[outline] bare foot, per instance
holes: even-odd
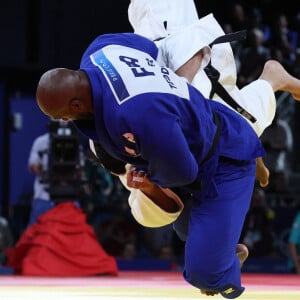
[[[243,265],[247,258],[248,258],[249,252],[248,247],[247,249],[246,245],[242,244],[237,244],[236,250],[236,254],[240,261],[240,267],[242,268]]]
[[[265,63],[263,71],[259,79],[263,79],[267,81],[272,85],[274,92],[279,91],[286,91],[292,94],[293,98],[296,100],[300,101],[300,80],[288,73],[284,68],[278,61],[274,60],[270,60]]]
[[[200,290],[201,294],[204,294],[208,296],[213,296],[219,293],[217,292],[204,290],[202,289]]]
[[[256,178],[259,182],[261,187],[266,187],[269,183],[269,178],[270,174],[269,170],[265,165],[262,158],[260,157],[256,159]]]

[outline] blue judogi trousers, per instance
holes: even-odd
[[[213,188],[204,186],[202,196],[193,199],[190,206],[188,206],[179,220],[175,223],[174,228],[181,238],[186,238],[186,243],[184,276],[185,280],[197,288],[220,292],[225,298],[236,298],[242,293],[244,289],[241,285],[241,277],[240,262],[236,255],[236,246],[239,240],[246,214],[249,208],[254,186],[256,165],[255,160],[245,161],[238,161],[227,159],[221,159],[219,163],[217,171],[213,178],[212,182]]]

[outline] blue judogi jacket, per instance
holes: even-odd
[[[156,61],[157,49],[153,42],[141,36],[130,33],[122,34],[108,34],[97,37],[86,50],[81,60],[80,69],[86,73],[90,81],[94,106],[95,122],[95,132],[87,131],[80,126],[80,122],[75,122],[78,128],[95,141],[114,157],[120,160],[134,165],[138,168],[145,170],[151,181],[163,187],[171,187],[186,186],[197,180],[208,183],[218,164],[219,155],[236,160],[251,160],[265,154],[256,134],[246,121],[238,114],[232,110],[217,102],[205,99],[201,93],[183,78],[178,76],[168,68],[158,65]],[[217,113],[221,122],[222,131],[216,147],[210,160],[204,161],[212,146],[217,129],[213,116],[213,112]]]

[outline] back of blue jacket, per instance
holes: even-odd
[[[126,34],[111,34],[100,36],[91,44],[83,55],[80,67],[88,76],[91,84],[95,116],[95,129],[97,133],[97,142],[101,144],[106,151],[112,154],[116,158],[135,165],[145,170],[153,182],[165,187],[183,186],[192,183],[196,178],[205,179],[206,174],[212,174],[217,165],[219,155],[238,160],[250,160],[264,154],[260,141],[254,131],[240,115],[219,103],[205,99],[199,91],[187,83],[185,79],[176,75],[169,69],[159,65],[155,61],[157,50],[154,43],[138,35],[128,33]],[[213,111],[219,115],[221,121],[222,133],[213,155],[204,165],[203,162],[212,145],[216,131],[216,126],[213,119]]]

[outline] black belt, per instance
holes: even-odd
[[[210,149],[206,155],[204,159],[201,163],[201,165],[203,164],[210,159],[218,143],[222,130],[222,125],[220,119],[220,118],[216,112],[213,112],[213,116],[214,122],[217,128],[216,131],[211,148]],[[189,188],[194,190],[201,191],[202,189],[202,185],[201,181],[197,178],[194,182],[186,186]]]
[[[253,123],[256,123],[256,118],[253,116],[246,110],[236,102],[222,85],[220,84],[219,79],[220,75],[219,71],[212,66],[210,61],[208,65],[203,69],[211,82],[212,86],[211,92],[209,98],[213,98],[213,95],[216,94],[235,110],[246,118]],[[209,46],[213,48],[213,45],[226,42],[230,42],[245,39],[246,35],[246,30],[241,31],[229,34],[226,34],[214,40]]]
[[[213,114],[214,122],[217,128],[213,141],[212,145],[205,158],[202,162],[201,164],[202,164],[208,160],[212,155],[218,143],[221,133],[222,125],[220,119],[220,118],[216,112],[213,112]]]

